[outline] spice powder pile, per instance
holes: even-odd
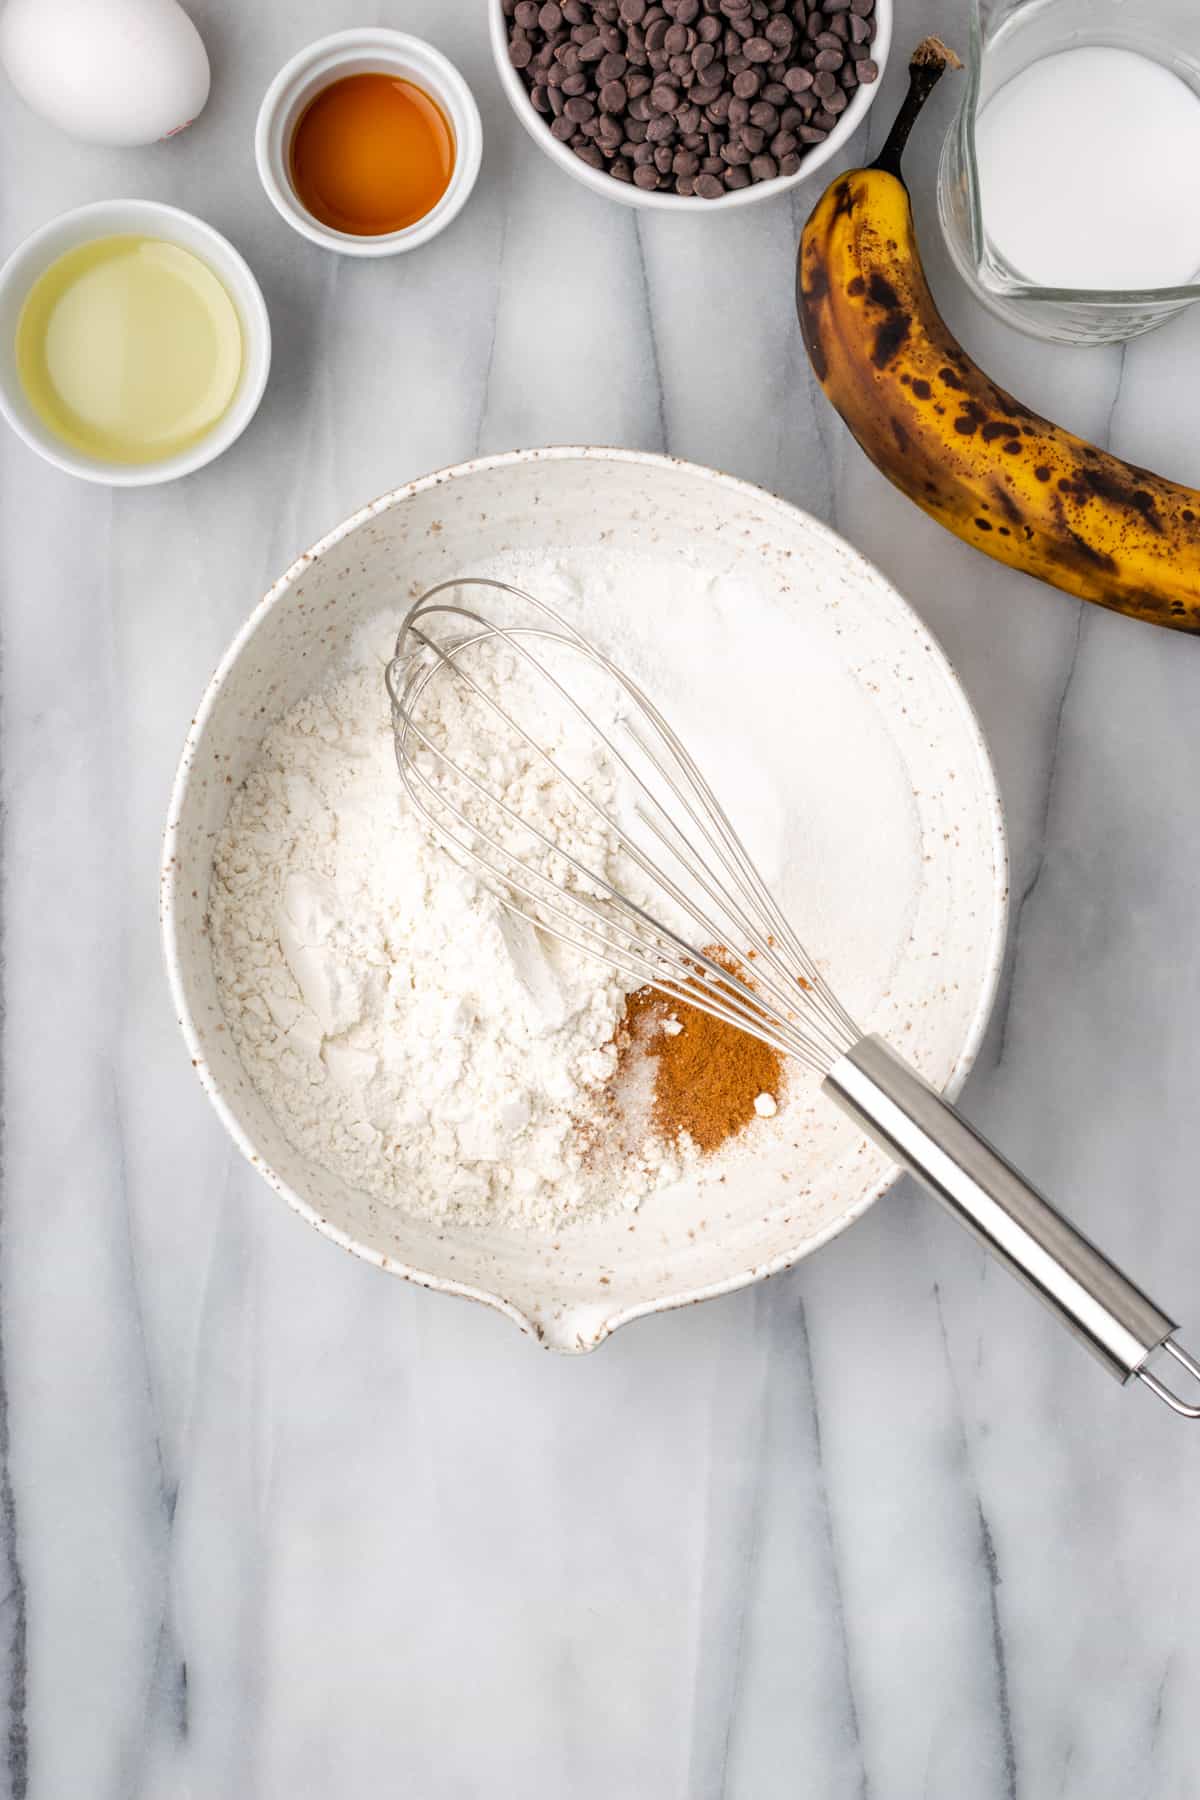
[[[659,1136],[672,1143],[686,1132],[703,1155],[711,1154],[756,1118],[755,1099],[766,1093],[778,1104],[785,1077],[780,1053],[734,1026],[646,987],[629,994],[618,1038],[622,1063],[635,1054],[653,1059],[654,1081],[651,1117]]]

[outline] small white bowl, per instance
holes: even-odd
[[[501,0],[487,0],[492,48],[501,84],[520,122],[546,154],[575,179],[602,196],[632,207],[667,211],[720,212],[774,198],[807,180],[841,150],[870,110],[885,75],[892,34],[893,0],[875,0],[876,35],[870,50],[880,72],[875,82],[859,88],[825,141],[809,150],[796,173],[729,192],[714,200],[643,189],[613,178],[607,171],[594,169],[552,136],[546,121],[536,110],[520,76],[508,58],[508,26]]]
[[[383,257],[418,248],[446,228],[460,212],[475,185],[482,155],[482,127],[475,97],[457,68],[435,47],[416,37],[384,27],[340,31],[308,45],[282,68],[266,92],[258,116],[255,138],[256,163],[263,187],[279,214],[297,231],[323,248],[358,257]],[[446,192],[426,216],[400,231],[372,236],[346,234],[319,221],[303,206],[292,183],[289,164],[291,138],[301,113],[314,96],[336,79],[360,73],[393,73],[416,84],[436,101],[450,123],[455,141],[455,163]]]
[[[11,255],[0,270],[0,411],[14,431],[47,462],[81,479],[115,487],[147,486],[173,480],[209,464],[238,438],[256,412],[268,379],[271,357],[271,326],[262,292],[249,266],[228,240],[201,219],[167,204],[132,199],[96,202],[62,214],[34,232]],[[58,258],[82,244],[104,237],[124,234],[156,237],[178,245],[197,255],[222,282],[237,310],[242,336],[243,360],[240,380],[231,406],[209,433],[188,449],[149,463],[129,464],[90,456],[64,442],[36,413],[21,382],[16,362],[15,341],[19,314],[34,283]]]

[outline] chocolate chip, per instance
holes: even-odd
[[[644,187],[710,197],[796,172],[808,147],[825,140],[860,82],[877,78],[878,69],[868,52],[875,33],[874,0],[832,0],[810,9],[808,0],[501,0],[513,63],[520,71],[534,111],[589,165]]]

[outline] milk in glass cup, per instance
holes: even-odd
[[[1200,296],[1200,0],[968,0],[968,57],[963,102],[945,140],[939,169],[938,210],[951,256],[970,287],[990,310],[1028,334],[1074,344],[1110,343],[1149,330]]]

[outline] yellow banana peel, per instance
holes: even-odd
[[[955,339],[934,304],[920,261],[908,194],[900,175],[900,155],[915,117],[953,54],[933,38],[920,45],[910,64],[910,93],[876,164],[839,175],[827,189],[804,227],[798,256],[797,303],[804,340],[818,381],[866,454],[897,487],[938,522],[980,551],[1090,601],[1172,629],[1200,632],[1200,493],[1119,459],[1043,418],[988,378]]]

